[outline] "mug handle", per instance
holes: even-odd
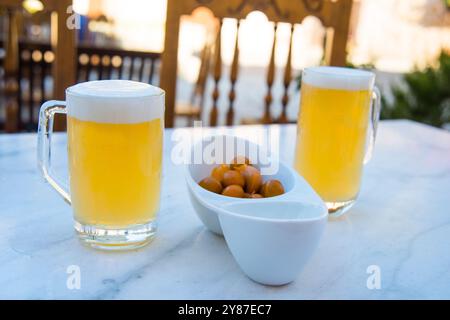
[[[370,122],[371,128],[368,135],[368,139],[365,156],[364,157],[364,164],[367,164],[370,160],[372,158],[373,150],[376,138],[381,108],[381,94],[379,89],[375,86],[374,86],[371,99],[371,105]]]
[[[63,198],[70,206],[71,202],[71,197],[66,186],[53,177],[51,165],[51,139],[53,132],[54,115],[58,113],[63,114],[67,114],[66,106],[66,102],[64,101],[51,100],[46,102],[41,106],[39,115],[38,136],[37,156],[38,166],[44,178]]]

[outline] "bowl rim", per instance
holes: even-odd
[[[259,199],[229,197],[214,193],[199,186],[192,176],[190,169],[191,163],[184,164],[184,172],[187,185],[195,199],[208,209],[214,211],[219,219],[221,214],[227,214],[246,219],[250,219],[262,222],[275,223],[298,223],[319,221],[328,217],[328,211],[324,203],[317,203],[306,200],[305,201],[293,199],[290,197],[297,190],[299,182],[298,173],[284,161],[278,159],[277,161],[280,167],[283,167],[293,179],[293,185],[291,189],[283,194],[274,197]],[[258,201],[258,203],[278,202],[283,203],[295,203],[307,206],[312,206],[323,211],[320,215],[310,218],[283,219],[256,217],[241,214],[230,211],[223,208],[235,204],[247,204],[251,201]],[[210,135],[199,140],[191,146],[191,155],[194,147],[198,144],[213,137],[220,136],[231,137],[255,144],[261,147],[260,145],[249,140],[241,137],[225,134],[219,134],[215,135]],[[207,199],[211,199],[212,203],[208,203]]]
[[[269,223],[283,224],[290,223],[288,224],[297,223],[310,222],[314,222],[322,220],[327,220],[328,215],[328,211],[323,207],[321,205],[308,202],[304,202],[297,200],[276,200],[272,203],[288,204],[287,203],[303,205],[304,206],[314,207],[322,211],[318,216],[307,218],[298,218],[286,219],[268,218],[255,216],[251,216],[234,212],[226,208],[235,205],[243,204],[240,202],[233,202],[225,204],[223,207],[216,207],[215,210],[217,210],[219,214],[219,220],[221,215],[229,215],[240,218],[245,219]]]

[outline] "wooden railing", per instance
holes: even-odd
[[[152,84],[155,83],[155,73],[160,57],[160,53],[123,50],[119,49],[114,49],[94,48],[86,46],[78,46],[78,68],[77,73],[78,77],[78,81],[85,81],[97,79],[108,79],[112,78],[133,80]]]
[[[18,115],[18,131],[33,131],[37,130],[38,112],[39,107],[45,100],[54,99],[52,68],[55,57],[50,44],[22,42],[19,45],[18,85],[17,95]],[[77,67],[76,76],[77,82],[104,79],[124,79],[133,80],[155,84],[158,73],[160,53],[135,51],[107,48],[98,48],[80,44],[77,48]],[[4,129],[5,125],[4,120],[0,119],[0,130]]]

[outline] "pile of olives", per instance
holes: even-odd
[[[224,164],[219,165],[213,168],[210,175],[199,182],[199,185],[206,190],[229,197],[244,198],[264,198],[277,196],[285,193],[284,188],[281,182],[277,180],[269,180],[264,182],[258,169],[252,165],[248,158],[241,156],[236,156],[230,165]]]

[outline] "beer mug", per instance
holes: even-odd
[[[359,192],[363,165],[370,160],[375,140],[380,111],[380,93],[374,85],[376,75],[372,72],[354,69],[331,67],[314,67],[304,69],[302,77],[300,110],[298,118],[297,137],[294,165],[295,169],[304,177],[327,204],[330,215],[339,216],[349,209],[354,203]]]
[[[147,244],[156,233],[156,217],[159,209],[161,182],[164,117],[164,91],[148,84],[122,80],[86,81],[66,89],[66,101],[49,101],[43,104],[40,110],[38,136],[38,163],[44,177],[55,190],[72,206],[74,218],[74,227],[81,241],[95,248],[114,250],[137,248]],[[51,155],[50,146],[54,116],[57,112],[67,114],[67,135],[70,190],[53,176],[50,163]]]

